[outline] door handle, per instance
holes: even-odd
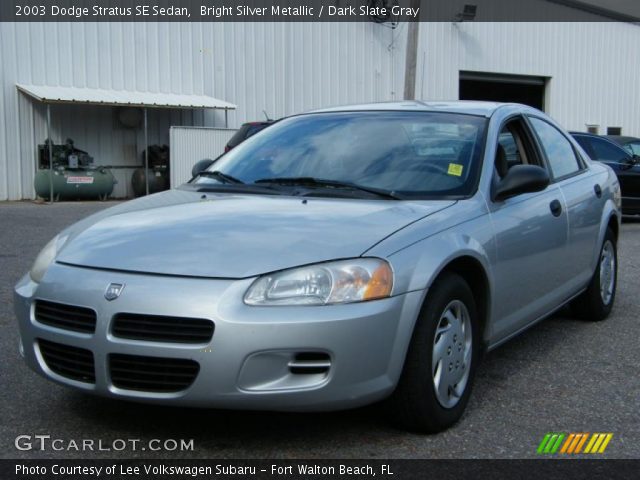
[[[550,208],[551,212],[555,217],[559,217],[561,215],[562,211],[562,206],[559,200],[555,199],[557,200],[553,200],[550,204]]]
[[[597,185],[594,185],[594,189],[595,193],[598,198],[601,198],[602,194],[602,190],[599,184],[595,184]]]

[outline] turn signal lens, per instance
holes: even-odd
[[[371,300],[390,296],[393,284],[393,273],[389,265],[385,262],[383,263],[374,271],[372,276],[368,283],[363,295],[363,300]]]

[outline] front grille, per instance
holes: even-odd
[[[122,338],[149,341],[181,343],[206,343],[211,340],[214,330],[214,324],[210,320],[174,317],[120,313],[114,317],[112,332],[114,336]]]
[[[67,330],[85,333],[94,333],[96,325],[96,312],[91,309],[82,307],[68,305],[41,300],[37,300],[35,304],[35,318],[39,323]]]
[[[94,359],[92,352],[88,350],[57,343],[41,339],[37,339],[40,352],[48,368],[52,371],[61,376],[78,381],[86,383],[95,383]]]
[[[193,383],[199,371],[199,364],[193,360],[126,355],[122,354],[109,354],[111,380],[114,386],[124,389],[154,392],[177,392],[185,389]]]

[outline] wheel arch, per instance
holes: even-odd
[[[483,347],[486,346],[486,342],[488,337],[491,292],[488,274],[482,262],[472,255],[462,255],[448,261],[437,273],[430,282],[430,286],[434,284],[446,273],[455,273],[464,279],[469,285],[473,294],[479,316],[481,337],[480,338]],[[425,303],[428,298],[428,293],[424,301]]]
[[[417,294],[409,312],[399,325],[396,340],[396,354],[391,377],[400,376],[417,323],[429,300],[432,289],[447,271],[459,275],[468,282],[479,310],[480,321],[479,344],[485,349],[491,334],[493,299],[492,253],[496,249],[491,233],[491,229],[487,228],[487,217],[482,216],[464,223],[465,228],[454,228],[430,236],[385,256],[392,265],[396,274],[394,281],[394,294],[413,293]]]
[[[611,229],[614,235],[616,242],[618,241],[620,233],[621,213],[616,207],[612,200],[608,200],[605,205],[600,222],[600,230],[598,234],[598,239],[593,251],[591,267],[594,273],[597,266],[598,260],[600,253],[600,249],[603,243],[607,229]]]

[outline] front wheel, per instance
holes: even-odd
[[[585,292],[583,293],[572,302],[572,306],[578,315],[585,320],[596,321],[604,320],[608,316],[612,309],[615,298],[617,283],[617,249],[615,236],[611,229],[607,229],[600,252],[597,268]]]
[[[434,433],[449,428],[462,416],[470,395],[475,370],[479,357],[479,325],[474,297],[469,286],[460,275],[445,272],[435,283],[428,295],[415,327],[399,383],[390,401],[393,416],[405,429],[427,433]]]

